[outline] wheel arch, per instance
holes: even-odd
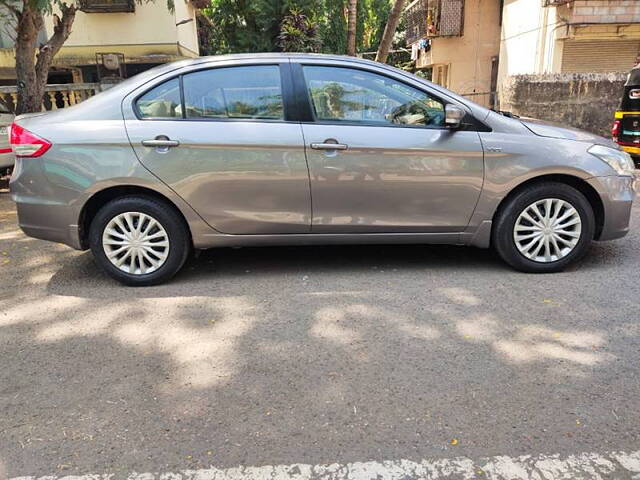
[[[492,220],[492,226],[496,224],[496,220],[504,208],[513,197],[525,189],[536,184],[548,182],[553,182],[565,184],[570,186],[581,192],[586,198],[590,204],[593,210],[596,222],[595,239],[599,238],[604,227],[605,216],[604,205],[597,191],[586,181],[579,177],[567,174],[546,174],[528,179],[519,184],[510,191],[500,202],[494,213]],[[494,234],[492,227],[491,240],[493,243]]]
[[[121,185],[108,187],[96,192],[85,202],[79,216],[78,222],[79,236],[82,249],[89,249],[89,231],[91,223],[102,206],[112,200],[125,196],[137,195],[152,198],[165,204],[179,215],[184,225],[189,236],[189,241],[193,246],[193,233],[189,224],[184,214],[173,201],[164,195],[152,189],[136,185]]]

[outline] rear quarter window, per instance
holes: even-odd
[[[178,78],[174,78],[153,88],[137,99],[136,106],[141,118],[150,119],[165,119],[182,118],[181,107],[180,82]]]

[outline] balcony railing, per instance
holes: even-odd
[[[407,44],[412,44],[423,38],[434,37],[462,36],[464,29],[464,0],[415,0],[405,9],[406,25],[406,38]]]
[[[79,83],[77,84],[51,84],[46,86],[42,109],[44,111],[54,110],[67,107],[79,103],[100,92],[100,85],[97,83]],[[0,86],[0,97],[6,105],[11,111],[15,111],[15,107],[17,102],[17,86]]]

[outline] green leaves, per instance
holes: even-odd
[[[318,27],[316,23],[312,21],[299,9],[292,9],[289,14],[285,16],[282,22],[278,39],[278,43],[282,50],[286,52],[319,52],[320,40],[318,36]]]
[[[346,0],[211,0],[211,7],[203,9],[203,14],[210,19],[210,25],[202,25],[211,39],[210,44],[202,46],[206,53],[214,54],[269,51],[320,51],[326,53],[344,54],[346,50]],[[359,0],[357,17],[358,51],[367,51],[376,50],[387,20],[391,6],[391,0]],[[305,17],[316,30],[316,34],[310,35],[308,28],[286,20],[292,11]]]

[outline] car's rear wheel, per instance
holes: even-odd
[[[496,216],[493,232],[493,245],[503,260],[520,271],[536,273],[549,273],[561,271],[570,264],[580,259],[587,253],[595,231],[595,217],[590,203],[580,191],[568,185],[554,182],[546,182],[526,187],[512,197]]]
[[[91,250],[98,264],[112,277],[125,284],[135,286],[146,286],[161,283],[170,279],[182,268],[190,250],[190,242],[187,228],[183,220],[173,207],[149,197],[137,196],[127,196],[110,201],[99,210],[91,224],[89,236]]]

